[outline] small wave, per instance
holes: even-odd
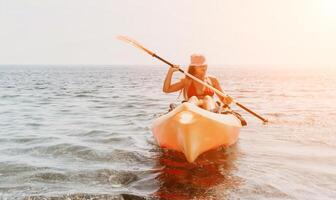
[[[56,158],[69,157],[75,158],[79,160],[91,161],[108,162],[142,162],[149,158],[142,152],[137,151],[133,150],[118,149],[114,149],[111,151],[105,151],[92,148],[88,146],[71,144],[72,143],[63,143],[59,144],[46,146],[39,146],[31,148],[28,150],[26,149],[24,150],[40,156],[45,155],[51,155]]]
[[[16,138],[10,139],[11,142],[18,143],[30,144],[35,143],[42,143],[46,141],[50,141],[58,138],[53,137],[49,137],[37,138],[28,137],[24,137],[22,138]]]
[[[139,178],[137,174],[135,174],[140,172],[132,172],[120,170],[108,169],[97,169],[93,170],[83,170],[64,173],[54,172],[39,172],[31,176],[30,179],[35,181],[48,182],[74,182],[85,183],[94,181],[96,183],[103,184],[107,184],[113,187],[119,188],[120,187],[124,187],[138,180]]]
[[[116,145],[121,143],[121,144],[126,146],[128,145],[132,145],[133,141],[132,143],[132,137],[130,136],[113,136],[111,137],[99,139],[93,139],[89,141],[94,142],[96,142],[106,144],[111,144]]]
[[[39,167],[24,163],[8,162],[0,162],[0,167],[1,165],[0,172],[1,176],[15,175],[14,176],[21,174],[20,173],[27,173],[38,171],[42,171],[47,169],[47,167]]]
[[[74,93],[76,94],[88,94],[98,91],[96,90],[82,90],[84,91],[78,91]]]
[[[45,102],[40,102],[36,104],[40,105],[50,105],[51,103],[45,100],[43,101]]]
[[[257,91],[253,90],[238,90],[238,92],[249,93],[253,93]]]
[[[19,95],[2,95],[1,98],[5,98],[3,99],[8,98],[13,98],[21,96]]]
[[[23,199],[26,200],[55,200],[53,199],[62,200],[87,200],[92,199],[96,200],[100,199],[107,200],[148,200],[148,198],[140,196],[138,196],[130,194],[122,194],[118,195],[108,194],[98,194],[80,193],[76,193],[72,194],[67,194],[55,196],[33,196],[35,195],[27,196]]]
[[[328,137],[324,137],[320,138],[322,137],[312,138],[312,137],[307,140],[309,143],[310,144],[319,144],[323,146],[327,146],[335,148],[336,146],[336,141],[334,136],[328,136],[330,137],[326,136]],[[302,141],[298,141],[301,142],[302,144]]]
[[[105,159],[107,159],[110,161],[121,161],[125,162],[125,161],[133,163],[136,162],[145,162],[147,158],[148,159],[152,159],[144,154],[144,152],[127,150],[123,149],[116,149],[106,155]]]
[[[269,122],[274,124],[281,125],[286,125],[292,127],[326,127],[330,126],[330,121],[325,121],[318,119],[317,119],[314,117],[307,117],[299,119],[294,118],[292,119],[288,118],[274,117],[270,117],[269,120]]]
[[[112,118],[119,119],[123,119],[128,117],[127,114],[121,113],[116,113],[111,116],[103,117],[106,118]]]
[[[120,109],[125,109],[134,108],[138,107],[133,103],[126,103],[128,104],[124,104],[120,106]]]
[[[292,199],[292,197],[288,194],[284,192],[272,185],[266,184],[262,184],[264,185],[258,185],[250,186],[249,191],[249,196],[257,196],[261,195],[266,198],[268,198],[275,199],[273,198],[280,199]],[[246,197],[247,199],[249,198],[247,197]]]
[[[89,136],[87,137],[99,136],[108,134],[109,132],[101,130],[90,130],[92,131],[85,132],[81,132],[69,134],[69,136]]]
[[[93,175],[99,179],[97,180],[101,180],[101,182],[107,183],[111,183],[115,185],[121,185],[125,186],[137,180],[138,180],[138,176],[134,173],[123,171],[118,171],[107,169],[100,169],[102,170],[97,170],[91,175]],[[82,176],[88,173],[84,173],[83,175],[79,175]]]
[[[37,82],[33,85],[48,85],[50,83],[41,82]]]
[[[39,147],[39,152],[43,154],[50,154],[54,156],[54,157],[58,157],[69,156],[81,159],[88,160],[95,160],[99,158],[98,151],[87,146],[81,145],[77,145],[69,143],[60,143],[62,144],[53,145],[46,147]]]
[[[90,99],[89,102],[98,103],[104,103],[100,100],[96,99]]]
[[[265,113],[266,116],[274,117],[279,118],[277,117],[281,117],[285,115],[284,113]]]
[[[37,127],[42,126],[44,125],[40,123],[26,123],[27,126]]]
[[[97,105],[97,106],[88,107],[91,109],[92,108],[93,109],[97,109],[110,108],[109,106],[101,106]]]
[[[33,88],[36,90],[43,90],[48,88],[46,87],[40,87],[38,86]]]
[[[15,86],[14,86],[8,85],[10,86],[6,86],[3,88],[15,88]]]
[[[59,111],[63,113],[68,113],[72,111],[69,109],[60,109]]]
[[[94,97],[93,95],[81,94],[77,94],[79,95],[75,95],[74,97],[81,98]]]
[[[141,112],[137,112],[127,116],[128,117],[136,119],[139,119],[139,117],[143,117],[148,116],[148,113],[147,112],[143,112],[139,111]]]
[[[31,176],[30,179],[35,180],[33,181],[50,182],[55,182],[59,183],[60,182],[69,181],[69,176],[65,174],[56,172],[40,172]]]

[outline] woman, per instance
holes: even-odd
[[[179,69],[179,66],[173,66],[175,67],[170,67],[166,76],[163,87],[163,92],[170,93],[182,90],[183,94],[185,98],[188,102],[193,103],[207,110],[212,111],[216,111],[217,109],[216,104],[213,98],[215,93],[209,88],[193,80],[187,76],[179,81],[171,85],[171,81],[173,73]],[[219,82],[216,77],[212,76],[207,76],[206,73],[207,69],[207,65],[205,62],[205,56],[198,54],[192,54],[191,57],[191,62],[188,69],[188,73],[205,82],[222,92],[221,86],[220,86]],[[232,101],[232,97],[224,97],[217,95],[222,103],[229,105]]]

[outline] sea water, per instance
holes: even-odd
[[[201,155],[194,163],[187,163],[183,155],[179,153],[160,149],[156,144],[151,131],[151,124],[154,119],[168,110],[169,103],[179,102],[178,93],[166,94],[162,93],[162,84],[168,67],[162,66],[0,66],[0,199],[40,199],[56,197],[62,199],[231,199],[336,199],[336,72],[328,69],[299,70],[287,69],[232,67],[209,67],[209,74],[216,75],[225,91],[239,102],[271,121],[266,125],[238,107],[232,105],[233,109],[241,113],[248,123],[247,127],[242,128],[238,143],[230,148],[213,150]],[[174,80],[183,77],[176,72]]]

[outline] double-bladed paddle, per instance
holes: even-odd
[[[174,65],[166,60],[160,57],[153,52],[147,49],[139,43],[136,41],[128,37],[124,36],[118,36],[117,38],[134,46],[144,51],[154,57],[158,59],[172,67],[174,67]],[[199,83],[211,89],[219,95],[223,97],[229,97],[229,95],[225,94],[224,91],[222,92],[210,85],[206,83],[192,75],[179,68],[178,70],[187,76]],[[236,104],[236,105],[253,115],[261,120],[265,123],[269,121],[258,114],[251,110],[246,107],[233,99],[232,103]]]

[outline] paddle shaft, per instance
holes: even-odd
[[[130,40],[127,38],[122,36],[122,38],[118,38],[124,41],[127,41],[134,45],[143,50],[152,56],[165,63],[172,67],[174,67],[174,65],[166,60],[157,55],[151,51],[145,48],[134,40]],[[228,97],[228,95],[227,95],[210,85],[206,83],[185,71],[179,68],[178,70],[187,76],[199,83],[211,89],[219,95],[223,97]],[[241,108],[258,118],[264,122],[268,122],[268,120],[262,117],[256,113],[244,106],[240,103],[233,100],[232,104],[233,103],[234,103]]]

